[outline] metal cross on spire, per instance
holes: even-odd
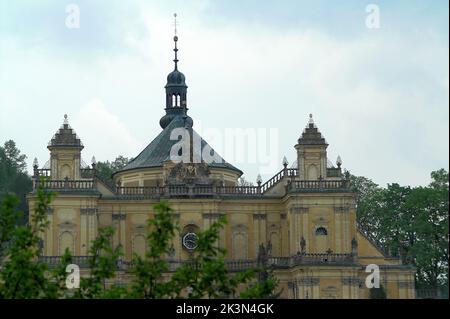
[[[176,37],[177,33],[177,28],[178,24],[177,17],[177,13],[174,13],[174,34]]]
[[[177,27],[178,23],[177,20],[177,15],[178,14],[174,13],[174,38],[175,46],[174,50],[175,54],[175,59],[173,60],[175,64],[175,70],[177,70],[177,64],[179,60],[178,61],[177,54],[177,50],[178,52],[177,45],[178,38],[177,33]]]

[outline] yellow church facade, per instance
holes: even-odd
[[[294,167],[288,167],[287,161],[283,160],[283,168],[264,184],[259,178],[256,186],[241,186],[238,181],[243,172],[227,162],[195,132],[193,120],[187,114],[187,87],[184,74],[178,70],[177,40],[175,36],[175,69],[167,77],[165,114],[160,121],[162,131],[148,146],[122,169],[113,175],[114,188],[99,178],[95,162],[88,168],[81,160],[83,145],[69,124],[67,117],[48,145],[50,159],[46,167],[34,167],[34,187],[40,183],[39,176],[47,176],[44,187],[57,193],[48,214],[49,226],[42,236],[42,259],[56,264],[67,247],[81,266],[85,264],[91,242],[95,238],[100,227],[111,226],[115,229],[114,245],[120,245],[124,252],[124,264],[130,261],[134,254],[143,255],[146,248],[145,234],[147,220],[154,217],[153,205],[164,199],[168,201],[173,211],[173,216],[181,230],[173,242],[173,248],[168,257],[172,271],[196,249],[196,232],[207,228],[221,216],[226,216],[227,223],[220,233],[219,245],[227,250],[226,263],[231,271],[239,271],[256,266],[262,255],[266,264],[278,280],[277,291],[281,291],[281,298],[299,299],[308,298],[369,298],[369,289],[365,280],[371,273],[366,266],[379,268],[380,282],[389,298],[415,298],[414,278],[415,270],[412,266],[403,264],[399,259],[387,256],[358,229],[356,219],[356,195],[350,189],[349,173],[342,172],[340,158],[333,167],[327,157],[328,144],[318,129],[311,115],[309,121],[293,149],[298,157]],[[33,191],[28,197],[31,213],[35,203],[35,195]]]

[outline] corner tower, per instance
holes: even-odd
[[[309,121],[307,126],[304,130],[301,137],[298,139],[298,143],[295,147],[297,151],[298,174],[300,180],[316,180],[320,178],[327,178],[327,151],[328,144],[318,129],[313,120],[312,113],[309,116]]]
[[[81,152],[84,147],[74,130],[69,126],[67,115],[64,115],[64,120],[63,124],[53,137],[49,143],[48,148],[50,152],[50,166],[52,179],[58,180],[67,179],[74,180],[81,179],[80,165],[81,163]]]

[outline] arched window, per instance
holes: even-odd
[[[61,169],[60,173],[61,179],[65,179],[66,178],[71,179],[72,177],[72,173],[71,175],[72,170],[70,166],[67,164],[63,164],[65,165],[62,165],[60,169]]]
[[[280,256],[280,244],[279,237],[278,233],[274,232],[273,231],[270,235],[270,242],[272,246],[271,249],[272,256]]]
[[[315,234],[317,236],[327,236],[327,232],[326,228],[322,227],[320,227],[316,229]]]
[[[248,257],[248,241],[247,228],[244,224],[239,224],[234,227],[232,237],[232,258],[235,259],[247,259]]]
[[[234,233],[233,236],[233,258],[236,259],[247,259],[247,234],[243,232],[238,232],[240,233]]]
[[[177,96],[177,107],[180,107],[181,105],[181,98],[179,94]]]
[[[318,170],[316,166],[317,165],[312,164],[308,166],[307,173],[307,179],[310,180],[317,180],[318,176],[319,178]]]
[[[177,103],[176,99],[176,95],[172,95],[172,107],[176,107],[176,101]]]
[[[137,234],[139,235],[134,236],[133,241],[133,252],[142,258],[145,256],[146,248],[146,243],[145,236],[141,234]]]
[[[72,233],[65,231],[60,235],[59,250],[59,254],[62,256],[64,253],[67,248],[73,255],[74,251],[74,239]]]

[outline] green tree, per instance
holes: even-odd
[[[351,175],[350,180],[351,190],[356,193],[356,208],[357,222],[360,230],[366,234],[371,240],[377,243],[380,247],[383,246],[382,241],[382,237],[380,233],[380,222],[379,213],[381,201],[382,188],[368,178],[361,176],[355,176]]]
[[[11,228],[11,224],[5,223],[8,234],[9,246],[6,251],[0,275],[0,295],[4,298],[19,299],[30,298],[44,298],[48,296],[48,292],[55,290],[49,287],[53,285],[46,274],[47,268],[46,264],[38,262],[40,251],[40,244],[41,240],[39,235],[43,233],[48,224],[47,218],[47,214],[53,194],[45,192],[42,188],[37,188],[36,193],[37,197],[36,206],[29,225],[22,225]],[[14,195],[7,195],[1,210],[0,215],[7,215],[6,220],[11,220],[11,203],[15,202]]]
[[[25,212],[22,217],[21,223],[25,223],[27,221],[28,209],[25,196],[32,190],[32,182],[26,171],[26,156],[22,154],[16,146],[15,142],[11,140],[4,143],[4,146],[0,146],[0,200],[5,194],[14,193],[18,196],[19,200],[16,204],[19,210]]]
[[[429,186],[412,188],[408,186],[401,186],[397,184],[390,184],[385,188],[380,188],[374,183],[363,177],[352,177],[352,186],[357,195],[357,212],[358,224],[362,231],[392,255],[400,257],[404,263],[411,263],[417,267],[416,284],[417,288],[437,288],[443,286],[448,287],[448,255],[449,240],[448,221],[449,191],[448,172],[442,169],[431,173],[432,181]]]
[[[47,289],[46,298],[53,299],[60,299],[70,297],[70,292],[66,285],[66,281],[68,274],[66,271],[66,268],[68,265],[73,263],[73,258],[71,252],[66,248],[65,252],[61,257],[61,261],[59,265],[49,273],[49,277],[51,283]]]
[[[133,265],[131,272],[134,276],[131,296],[135,298],[201,298],[205,297],[212,298],[236,297],[237,290],[255,279],[255,271],[250,270],[231,275],[226,267],[224,258],[226,251],[218,246],[220,230],[226,222],[224,218],[214,223],[207,229],[198,233],[197,247],[190,257],[188,261],[176,269],[175,273],[169,278],[164,278],[164,274],[169,270],[167,257],[173,248],[171,244],[174,236],[178,230],[178,226],[172,221],[171,209],[165,201],[155,205],[155,217],[148,222],[149,230],[147,241],[148,249],[144,258],[135,255],[133,259]],[[242,295],[248,298],[261,298],[271,295],[277,284],[272,278],[268,278],[252,284]]]
[[[246,180],[245,177],[240,177],[238,180],[238,186],[254,186],[254,184],[253,183]]]
[[[155,217],[148,220],[148,231],[146,239],[148,248],[143,258],[135,254],[132,262],[133,266],[130,271],[134,276],[132,283],[132,297],[137,298],[163,298],[171,295],[171,291],[173,284],[165,282],[162,275],[170,269],[166,258],[171,248],[171,241],[175,234],[177,227],[173,221],[171,215],[172,211],[167,202],[163,201],[154,206],[155,213]]]
[[[250,270],[238,273],[235,275],[230,275],[225,264],[224,258],[226,251],[218,246],[218,242],[220,230],[226,222],[223,217],[217,222],[213,223],[210,228],[203,231],[198,234],[197,247],[190,257],[189,261],[185,264],[177,269],[172,279],[177,288],[175,289],[176,297],[182,297],[184,293],[189,298],[201,298],[205,297],[212,298],[217,298],[234,297],[240,284],[248,283],[254,276],[254,272]]]
[[[89,251],[90,255],[88,260],[89,270],[88,276],[80,279],[80,289],[76,290],[75,297],[78,298],[86,298],[90,299],[95,298],[119,298],[126,292],[122,287],[110,283],[116,276],[119,259],[122,256],[121,247],[113,247],[112,241],[114,233],[113,228],[109,227],[99,228],[98,237],[93,241]]]
[[[372,299],[385,299],[387,298],[385,290],[383,286],[381,284],[379,288],[373,288],[369,289],[369,298]]]
[[[17,197],[13,195],[8,195],[1,198],[0,209],[0,264],[6,252],[8,247],[10,244],[19,221],[22,213],[15,209],[17,205],[18,201]]]
[[[113,187],[114,185],[113,181],[111,177],[114,172],[111,167],[111,163],[107,161],[108,162],[97,162],[96,168],[98,172],[98,176],[100,180],[107,184],[108,186]]]
[[[414,188],[411,195],[406,203],[416,214],[414,222],[411,226],[414,231],[414,240],[409,241],[410,247],[410,256],[417,268],[417,283],[419,288],[436,288],[444,286],[448,287],[449,231],[448,215],[449,199],[449,192],[448,173],[444,170],[440,170],[431,173],[432,181],[428,187],[420,187]]]
[[[25,161],[27,157],[23,153],[22,155],[20,151],[17,147],[16,144],[13,140],[9,140],[4,143],[2,150],[7,165],[12,168],[19,172],[26,172],[26,163]]]
[[[131,160],[121,155],[119,155],[114,161],[98,162],[96,167],[98,171],[98,175],[100,179],[110,186],[114,187],[114,184],[112,178],[112,174],[117,171],[125,167]]]

